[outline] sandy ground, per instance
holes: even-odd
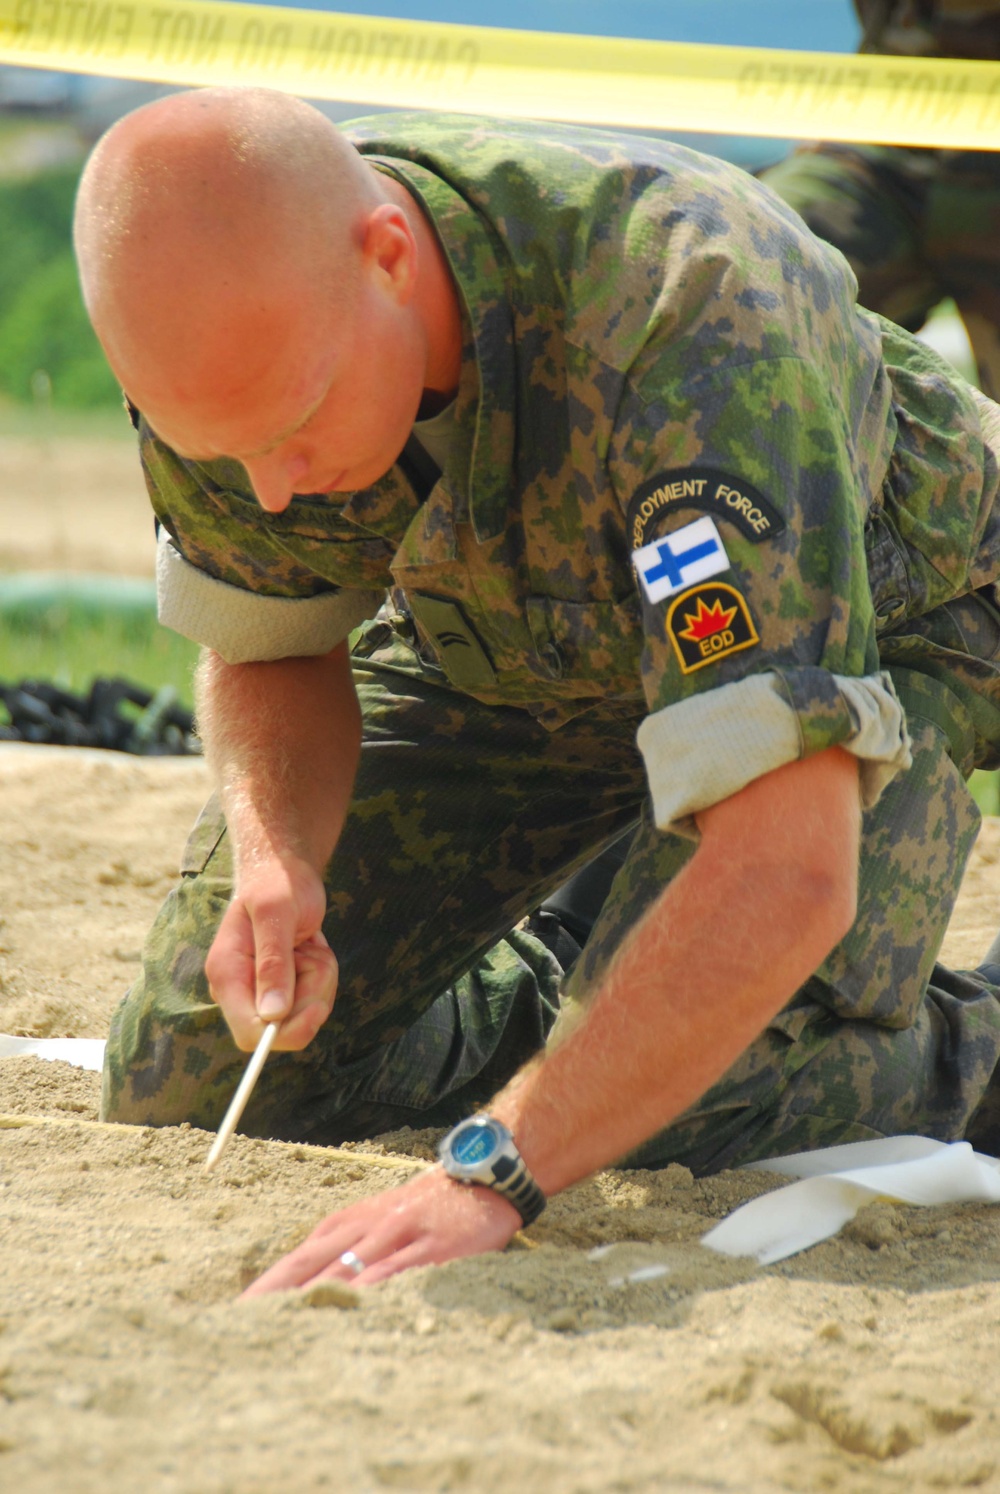
[[[547,1491],[922,1491],[1000,1487],[1000,1420],[995,1393],[1000,1325],[1000,1210],[968,1206],[923,1211],[876,1203],[835,1239],[768,1270],[711,1255],[696,1243],[708,1226],[768,1184],[752,1173],[697,1180],[676,1166],[661,1174],[608,1172],[558,1198],[517,1249],[408,1275],[340,1302],[293,1295],[237,1304],[237,1290],[334,1207],[401,1178],[431,1154],[432,1135],[405,1133],[337,1151],[237,1139],[211,1179],[200,1170],[210,1138],[196,1131],[106,1127],[96,1124],[98,1076],[22,1057],[0,1061],[0,1488],[23,1494],[272,1494],[272,1490]],[[136,967],[143,931],[172,880],[184,834],[206,791],[201,762],[0,749],[0,1031],[40,1035],[99,1036]],[[954,965],[979,960],[1000,923],[1000,821],[988,822],[977,844],[945,953]],[[46,535],[58,537],[61,565],[98,566],[92,533],[41,491],[3,543],[33,566],[55,562]],[[91,493],[123,538],[116,565],[142,573],[148,533],[140,500],[134,532],[118,521],[133,502],[95,460]],[[654,1263],[669,1268],[655,1279],[628,1281],[629,1272]]]
[[[238,1305],[236,1291],[333,1207],[400,1178],[430,1152],[431,1135],[406,1133],[338,1152],[238,1138],[213,1178],[200,1172],[209,1137],[188,1128],[164,1131],[96,1125],[98,1076],[25,1057],[0,1061],[0,1487],[22,1493],[353,1489],[516,1491],[1000,1488],[1000,1423],[994,1393],[1000,1311],[1000,1213],[984,1207],[913,1210],[875,1204],[840,1238],[767,1270],[713,1256],[696,1243],[709,1225],[767,1184],[750,1174],[695,1181],[687,1171],[606,1174],[554,1201],[522,1249],[407,1275],[343,1306],[285,1297]],[[0,852],[0,1030],[35,1035],[100,1036],[135,967],[143,930],[172,879],[180,843],[206,788],[202,763],[16,749],[0,751],[4,837]],[[994,933],[1000,821],[986,823],[947,944],[954,964],[976,961]],[[621,1284],[631,1270],[656,1262],[670,1267],[659,1279]]]

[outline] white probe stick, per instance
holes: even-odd
[[[265,1027],[222,1122],[205,1162],[204,1170],[207,1174],[212,1171],[223,1153],[240,1119],[276,1037],[281,1023],[271,1021]]]

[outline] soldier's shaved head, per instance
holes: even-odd
[[[443,253],[417,202],[406,187],[365,160],[322,114],[299,100],[266,90],[214,89],[173,95],[126,116],[101,140],[86,167],[77,201],[75,241],[86,306],[114,371],[157,434],[183,456],[204,459],[227,455],[243,462],[261,504],[278,512],[296,492],[324,492],[366,486],[388,470],[404,445],[425,391],[453,392],[461,358],[461,323],[458,297]]]
[[[238,380],[254,347],[264,347],[304,302],[312,315],[335,299],[341,307],[349,303],[358,264],[351,233],[380,196],[374,173],[322,114],[297,99],[265,90],[212,90],[174,95],[134,112],[112,128],[95,149],[83,176],[77,203],[75,239],[84,297],[95,328],[119,377],[139,394],[152,376],[182,375],[184,388],[197,395],[201,381]]]

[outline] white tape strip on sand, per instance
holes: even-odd
[[[59,1038],[51,1039],[41,1039],[0,1034],[0,1058],[20,1056],[35,1056],[45,1059],[60,1060],[79,1067],[100,1072],[102,1068],[105,1045],[104,1040]]]
[[[924,1206],[971,1202],[1000,1203],[1000,1161],[974,1151],[968,1142],[945,1143],[917,1136],[901,1136],[835,1147],[773,1159],[755,1165],[756,1170],[776,1172],[800,1179],[788,1187],[744,1204],[701,1239],[705,1246],[731,1256],[753,1256],[761,1265],[776,1262],[834,1235],[864,1204],[879,1200]]]

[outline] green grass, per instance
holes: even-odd
[[[987,772],[975,771],[969,781],[970,790],[982,813],[991,816],[1000,815],[1000,772],[994,771]]]
[[[36,679],[85,693],[96,676],[121,676],[154,692],[165,684],[173,686],[181,703],[190,708],[193,699],[192,676],[198,653],[196,645],[160,626],[152,611],[108,612],[102,615],[91,608],[64,602],[32,615],[27,612],[0,615],[0,680],[7,684],[25,679]],[[0,719],[6,716],[0,706]]]
[[[82,301],[71,242],[71,221],[79,169],[78,164],[20,179],[0,181],[0,390],[12,400],[27,402],[41,398],[57,407],[90,408],[115,405],[121,395],[92,329]]]

